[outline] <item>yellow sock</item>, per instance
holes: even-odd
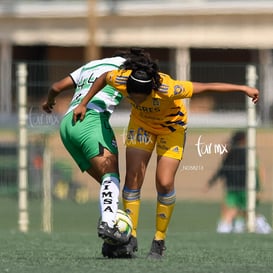
[[[133,225],[132,236],[136,237],[137,235],[137,230],[139,215],[140,203],[140,199],[134,200],[125,200],[123,197],[123,202],[124,210],[130,215]]]
[[[156,231],[154,239],[157,240],[165,240],[168,227],[172,214],[175,205],[174,203],[170,204],[163,204],[159,202],[157,202],[156,217]]]

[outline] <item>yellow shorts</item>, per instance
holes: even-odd
[[[148,128],[144,128],[141,126],[137,125],[134,121],[130,120],[127,131],[127,137],[125,143],[126,143],[126,147],[130,147],[152,152],[156,144],[156,151],[157,155],[163,156],[176,159],[181,160],[183,156],[183,152],[186,138],[186,130],[184,127],[180,127],[175,131],[168,134],[157,134],[150,132]]]

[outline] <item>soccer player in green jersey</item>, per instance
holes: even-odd
[[[245,223],[247,219],[247,136],[245,131],[241,130],[234,133],[231,138],[228,152],[221,163],[219,167],[209,180],[206,189],[207,190],[216,184],[216,182],[220,181],[224,182],[224,198],[221,209],[221,216],[217,228],[217,233],[240,233],[246,231],[246,227]],[[264,234],[272,232],[272,229],[264,216],[258,213],[255,218],[255,232]],[[257,164],[256,173],[257,206],[259,202],[259,194],[261,193],[261,189],[263,177],[259,164]]]
[[[63,79],[53,84],[48,93],[47,100],[43,103],[42,107],[45,112],[51,113],[56,102],[55,98],[64,91],[75,87],[75,92],[68,109],[61,121],[60,128],[60,133],[62,141],[65,147],[80,168],[82,172],[86,172],[101,184],[99,197],[101,220],[98,229],[98,235],[103,239],[109,238],[124,244],[125,240],[115,225],[115,219],[118,207],[120,182],[118,163],[118,149],[114,133],[109,123],[109,119],[115,107],[122,100],[122,95],[114,88],[110,86],[106,86],[95,96],[88,102],[86,116],[86,120],[79,122],[73,122],[73,110],[83,99],[94,82],[101,74],[114,69],[118,69],[121,64],[126,60],[123,57],[117,56],[115,57],[92,61],[79,68]]]

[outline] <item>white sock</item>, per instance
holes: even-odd
[[[118,176],[114,174],[107,174],[103,176],[101,185],[100,190],[100,205],[101,221],[107,223],[109,227],[113,227],[115,223],[116,215],[118,207],[119,199],[119,188],[120,182]]]

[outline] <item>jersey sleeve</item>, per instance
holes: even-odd
[[[70,74],[69,76],[71,77],[75,85],[75,87],[78,83],[79,82],[82,69],[82,67],[79,68],[71,73]]]
[[[157,93],[161,97],[168,97],[173,99],[174,100],[178,99],[191,98],[193,93],[193,86],[192,82],[188,81],[181,81],[172,79],[170,76],[162,73],[160,74],[162,81],[162,83]]]
[[[124,96],[128,96],[127,89],[127,82],[128,78],[131,73],[131,70],[115,70],[108,72],[106,76],[106,83],[113,87],[117,90]]]
[[[94,80],[104,73],[115,69],[119,68],[121,64],[125,61],[125,59],[121,57],[113,57],[109,58],[105,58],[100,60],[94,60],[87,63],[83,66],[82,66],[71,73],[70,72],[70,76],[76,85],[86,77],[90,80],[92,76],[93,81]]]
[[[185,98],[191,98],[193,94],[193,86],[192,82],[188,81],[175,81],[175,85],[173,91],[173,96],[178,99]]]

